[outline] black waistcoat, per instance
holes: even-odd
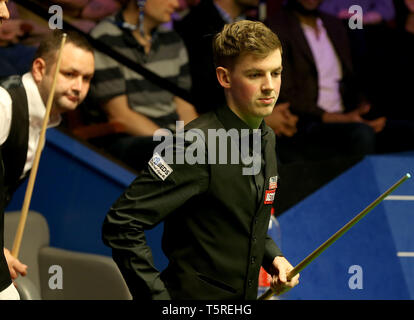
[[[1,147],[0,191],[0,250],[0,291],[4,289],[11,284],[10,276],[6,261],[3,254],[4,240],[4,209],[10,200],[13,193],[22,181],[21,177],[27,157],[29,128],[29,121],[27,96],[20,77],[13,77],[0,84],[10,93],[12,101],[12,115],[10,132],[6,141]]]
[[[7,81],[1,85],[9,92],[12,100],[12,112],[11,127],[9,135],[7,139],[1,148],[2,150],[3,160],[5,171],[4,179],[5,191],[5,204],[7,205],[13,193],[24,179],[20,179],[26,162],[28,148],[29,130],[29,121],[27,96],[20,77],[12,76],[9,81]]]

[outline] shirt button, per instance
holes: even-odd
[[[254,264],[255,262],[255,257],[251,257],[251,264]]]
[[[255,225],[256,224],[257,224],[258,221],[256,217],[254,220]]]
[[[252,285],[252,280],[248,280],[248,286],[251,287]]]
[[[257,239],[254,235],[252,239],[254,243],[255,241],[256,243]]]

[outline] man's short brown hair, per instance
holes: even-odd
[[[55,29],[54,31],[49,34],[41,41],[39,46],[34,56],[33,61],[37,59],[37,58],[41,58],[46,61],[46,68],[51,67],[57,58],[57,54],[60,48],[63,34],[66,32],[67,36],[65,44],[71,43],[77,47],[89,52],[94,53],[94,49],[85,38],[79,33],[75,31],[64,31],[59,29]]]
[[[277,35],[262,23],[253,21],[244,20],[225,25],[222,31],[217,34],[213,40],[213,50],[214,62],[216,67],[223,66],[221,67],[232,68],[238,57],[245,54],[252,54],[260,58],[265,58],[272,52],[278,49],[282,51],[281,43]]]

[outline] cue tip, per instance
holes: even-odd
[[[411,174],[410,173],[406,173],[407,178],[411,178]]]

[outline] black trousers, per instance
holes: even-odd
[[[369,126],[362,123],[330,123],[314,122],[310,121],[299,126],[297,134],[291,138],[285,137],[280,137],[276,139],[276,148],[279,161],[283,163],[318,161],[326,159],[344,156],[362,156],[370,154],[400,152],[414,150],[414,120],[400,120],[388,119],[385,127],[381,132],[377,133]]]
[[[276,148],[279,162],[284,163],[318,161],[341,156],[357,156],[375,153],[376,136],[374,130],[370,127],[361,123],[325,123],[313,121],[309,121],[305,123],[301,123],[298,127],[298,132],[292,137],[276,137]]]

